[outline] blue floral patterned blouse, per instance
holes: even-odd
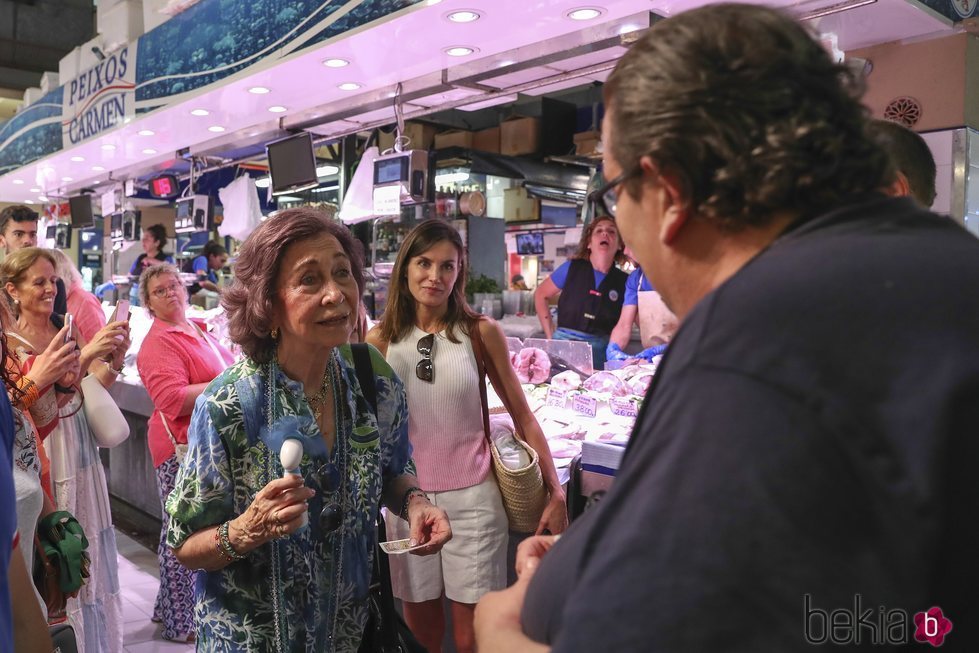
[[[336,412],[341,422],[333,451],[329,453],[303,395],[302,385],[287,378],[276,366],[246,360],[233,366],[211,382],[196,403],[189,432],[189,448],[165,507],[171,517],[167,543],[177,549],[192,533],[242,515],[260,489],[284,473],[278,458],[284,435],[299,433],[305,445],[300,471],[316,495],[309,502],[309,526],[283,540],[275,540],[254,550],[247,558],[215,572],[201,572],[196,590],[197,650],[210,652],[323,651],[357,651],[367,619],[367,598],[376,539],[375,525],[383,488],[387,481],[404,473],[415,473],[410,457],[407,409],[403,384],[377,351],[370,347],[376,382],[377,419],[360,390],[349,346],[341,346],[332,353],[345,391],[335,394],[347,402]],[[327,499],[343,506],[343,525],[331,534],[321,531],[318,517]],[[273,427],[268,428],[268,380],[270,372],[276,377],[272,395]]]

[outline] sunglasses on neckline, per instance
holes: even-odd
[[[416,345],[417,351],[424,357],[416,364],[415,373],[417,378],[425,382],[432,383],[434,374],[432,355],[435,337],[435,334],[429,334],[419,339]]]

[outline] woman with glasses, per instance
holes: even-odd
[[[139,279],[140,302],[154,319],[140,349],[136,360],[140,377],[154,404],[154,411],[149,420],[147,437],[162,504],[173,488],[180,462],[177,449],[186,449],[187,434],[194,403],[208,384],[233,362],[233,357],[201,323],[187,318],[187,292],[174,265],[158,264],[144,270]],[[168,521],[165,511],[158,553],[160,572],[160,585],[153,612],[153,620],[163,624],[163,637],[168,640],[187,641],[194,638],[193,599],[195,572],[180,564],[166,544]]]
[[[37,387],[37,394],[31,398],[29,410],[50,462],[50,483],[56,508],[73,514],[82,527],[89,542],[90,574],[77,595],[68,601],[67,612],[78,642],[79,651],[115,653],[122,650],[122,607],[117,565],[117,553],[105,473],[78,394],[74,386],[85,374],[92,373],[106,388],[114,383],[129,345],[128,324],[123,321],[113,322],[99,330],[89,343],[74,329],[65,329],[65,316],[53,313],[58,278],[55,258],[46,249],[25,248],[8,255],[0,267],[0,280],[13,307],[15,322],[7,332],[9,346],[28,378],[33,378],[35,367],[55,343],[74,337],[79,347],[77,374],[74,379],[62,378],[48,385]]]
[[[393,591],[403,601],[406,621],[421,643],[434,653],[440,650],[445,628],[442,598],[450,600],[455,648],[460,653],[474,651],[473,614],[475,604],[484,593],[505,587],[508,525],[495,477],[490,471],[491,455],[484,430],[479,388],[480,379],[470,335],[478,328],[488,366],[492,365],[502,378],[504,387],[495,389],[515,410],[512,416],[539,455],[541,468],[550,497],[537,531],[562,532],[567,524],[566,501],[543,434],[529,406],[510,363],[505,337],[497,324],[476,314],[465,301],[467,259],[459,233],[444,221],[430,220],[417,225],[405,238],[393,266],[387,306],[379,326],[368,334],[368,341],[380,349],[406,385],[409,410],[409,431],[420,482],[437,506],[445,508],[453,525],[453,539],[439,555],[417,560],[403,556],[391,560]],[[388,539],[405,538],[404,525],[393,518],[388,519]]]
[[[627,274],[615,266],[616,261],[622,257],[623,245],[613,218],[607,215],[594,218],[583,230],[576,254],[556,269],[535,291],[535,308],[546,337],[552,339],[588,342],[592,348],[593,367],[597,370],[603,369],[610,335],[619,320],[624,298]],[[556,326],[548,309],[548,300],[559,293],[558,318]]]
[[[262,223],[243,244],[235,268],[235,280],[221,295],[232,339],[246,356],[213,381],[198,400],[191,421],[188,452],[166,506],[171,518],[168,542],[183,565],[205,570],[198,584],[196,613],[198,651],[357,651],[368,620],[368,596],[380,503],[409,523],[414,555],[435,554],[452,535],[444,512],[430,503],[415,477],[408,437],[408,417],[403,385],[377,351],[369,350],[369,370],[357,371],[347,339],[358,316],[364,280],[361,260],[349,230],[317,210],[301,208],[284,210]],[[295,443],[302,444],[302,460],[282,460]],[[374,389],[362,389],[359,378],[372,378]]]

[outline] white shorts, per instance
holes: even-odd
[[[445,510],[450,521],[453,537],[438,554],[426,556],[407,554],[389,556],[393,595],[405,602],[422,602],[440,598],[444,590],[446,597],[460,603],[475,604],[485,593],[505,588],[507,579],[506,568],[508,537],[508,522],[494,474],[490,472],[485,480],[478,485],[463,489],[441,492],[428,492],[431,502]],[[410,534],[407,522],[386,511],[386,532],[389,540],[408,538]]]

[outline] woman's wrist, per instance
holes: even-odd
[[[112,374],[118,375],[122,374],[123,370],[123,366],[120,362],[117,369],[115,362],[111,360],[103,361],[105,365],[109,370]]]
[[[28,410],[36,401],[39,398],[40,390],[36,382],[27,376],[23,376],[18,382],[18,386],[21,393],[16,403],[22,410]]]
[[[412,502],[416,500],[423,500],[428,503],[430,503],[428,496],[420,487],[415,486],[411,486],[404,491],[401,507],[399,514],[404,521],[408,521],[409,509]]]

